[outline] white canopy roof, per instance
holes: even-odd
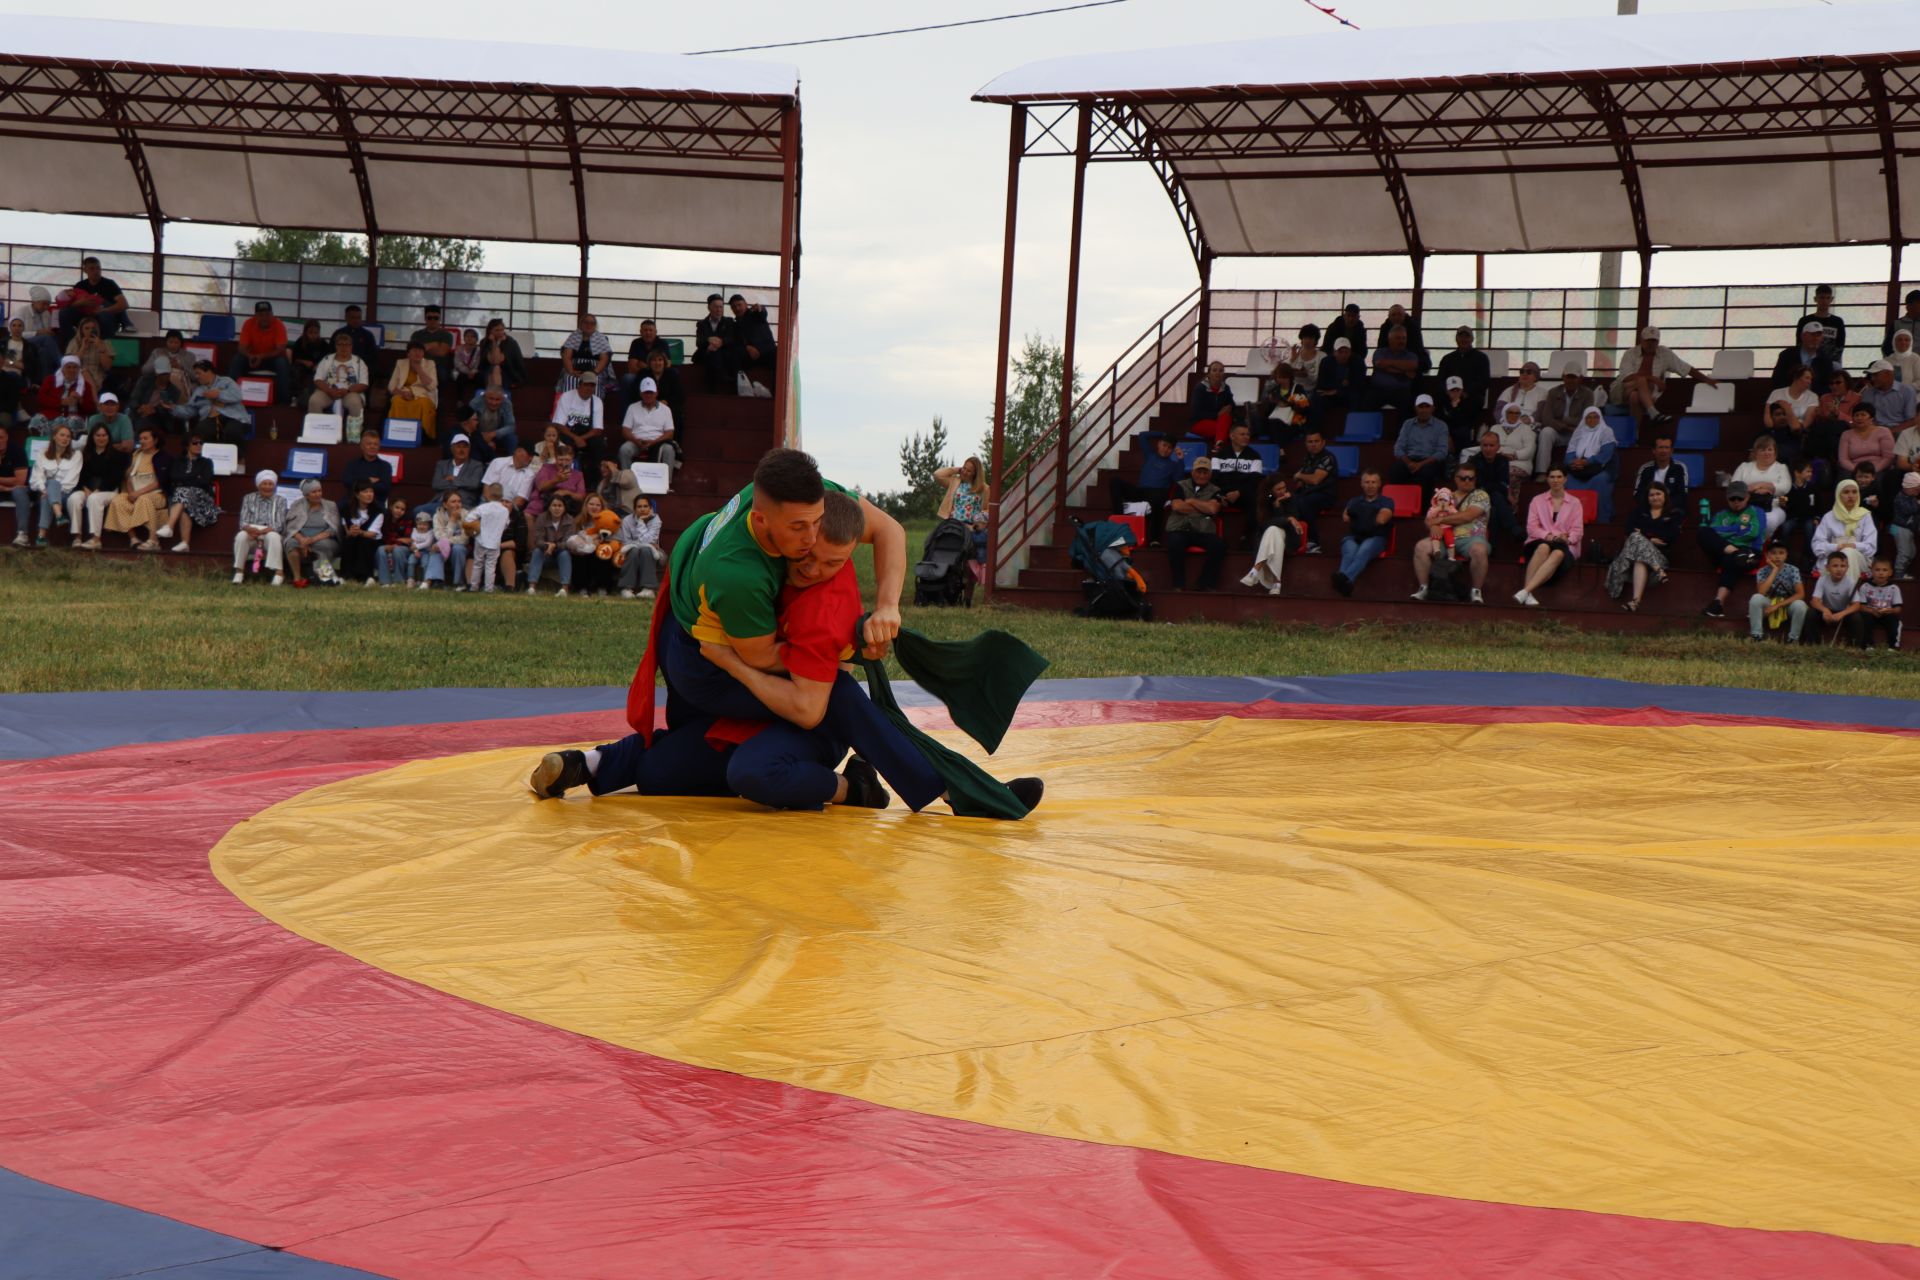
[[[534,241],[595,243],[779,253],[785,116],[798,110],[797,73],[792,66],[591,48],[209,28],[9,15],[0,60],[0,170],[17,176],[0,198],[13,209],[338,230]]]
[[[1901,4],[1376,29],[1047,60],[1004,74],[980,90],[978,100],[1015,103],[1096,102],[1095,159],[1144,158],[1156,165],[1212,252],[1225,255],[1543,251],[1649,247],[1732,248],[1920,239],[1920,174],[1898,173],[1900,152],[1920,144],[1920,6]],[[1900,224],[1890,222],[1889,166]]]

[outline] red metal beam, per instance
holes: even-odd
[[[1618,103],[1609,87],[1603,83],[1584,86],[1584,93],[1606,125],[1609,140],[1614,150],[1627,200],[1641,267],[1637,295],[1635,336],[1646,327],[1650,313],[1650,276],[1654,247],[1650,232],[1636,152]]]
[[[779,263],[777,361],[774,392],[774,438],[769,447],[797,443],[797,423],[793,418],[791,371],[795,355],[793,348],[796,322],[798,265],[800,146],[797,107],[787,113],[783,139],[783,170],[781,248]]]
[[[989,516],[987,570],[983,584],[985,601],[992,603],[1000,564],[1001,531],[1001,503],[1006,483],[1004,462],[1006,402],[1010,355],[1010,338],[1017,228],[1019,176],[1027,126],[1027,109],[1017,104],[1011,108],[1000,304],[998,320],[989,476]]]
[[[1899,312],[1899,279],[1904,239],[1904,231],[1901,210],[1898,159],[1901,150],[1897,147],[1883,71],[1878,68],[1867,68],[1862,73],[1874,106],[1875,122],[1881,140],[1883,172],[1888,212],[1888,241],[1891,258],[1886,298],[1886,308],[1889,319]]]
[[[354,177],[363,212],[367,242],[366,291],[367,295],[365,317],[369,321],[378,320],[380,265],[379,260],[382,235],[364,156],[361,150],[358,133],[344,97],[337,86],[320,87],[332,110],[336,129],[345,148],[349,165]]]
[[[571,99],[564,93],[554,95],[555,105],[569,152],[569,163],[576,215],[579,264],[577,296],[578,312],[584,316],[588,311],[588,264],[590,243],[585,188]]]
[[[1062,349],[1062,368],[1058,424],[1058,456],[1054,506],[1056,514],[1067,504],[1066,482],[1071,460],[1070,455],[1078,301],[1082,243],[1085,185],[1093,108],[1089,102],[1080,105],[1076,133],[1076,151],[1072,200],[1065,316]]]
[[[162,311],[164,304],[164,239],[165,217],[141,139],[135,129],[126,122],[125,113],[108,78],[96,71],[87,71],[81,77],[94,94],[102,117],[111,123],[138,186],[151,230],[154,244],[154,263],[149,303],[155,312]]]
[[[1427,252],[1420,235],[1416,216],[1405,178],[1395,154],[1387,144],[1378,118],[1364,98],[1353,94],[1340,99],[1341,109],[1361,132],[1380,169],[1400,222],[1409,258],[1415,263],[1417,275]]]

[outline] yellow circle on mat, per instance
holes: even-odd
[[[1920,740],[1805,730],[1224,720],[1018,731],[993,767],[1048,778],[1046,804],[1020,824],[853,809],[779,815],[736,801],[613,797],[536,803],[523,787],[538,750],[512,749],[422,761],[304,793],[236,827],[212,853],[215,872],[243,900],[293,931],[386,970],[489,1006],[666,1058],[990,1125],[1451,1196],[1920,1244],[1920,802]]]

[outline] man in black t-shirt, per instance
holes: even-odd
[[[1831,311],[1835,291],[1830,285],[1822,284],[1815,289],[1815,309],[1801,318],[1795,327],[1796,332],[1804,332],[1809,324],[1819,325],[1823,333],[1823,341],[1820,351],[1834,367],[1844,367],[1844,350],[1846,343],[1846,322]]]
[[[1349,500],[1344,513],[1349,532],[1341,544],[1339,568],[1332,577],[1332,586],[1344,596],[1351,596],[1356,582],[1367,567],[1385,551],[1391,539],[1394,510],[1392,501],[1382,496],[1383,478],[1378,468],[1366,468],[1360,475],[1361,495]]]
[[[118,284],[102,274],[98,257],[89,256],[83,259],[83,276],[71,289],[73,300],[59,311],[59,333],[63,348],[71,342],[80,319],[90,315],[96,320],[102,338],[110,338],[127,326],[128,300]]]
[[[426,355],[436,364],[437,382],[443,401],[450,402],[454,397],[453,349],[457,341],[456,335],[442,326],[442,312],[440,306],[429,305],[424,310],[425,327],[415,330],[408,341],[421,344]]]
[[[638,400],[638,386],[641,379],[648,376],[648,358],[656,350],[667,356],[671,365],[672,352],[666,341],[658,336],[656,323],[652,318],[641,322],[639,335],[629,346],[626,370],[620,379],[625,404],[631,404]]]

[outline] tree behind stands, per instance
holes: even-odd
[[[905,489],[864,495],[876,506],[899,520],[931,519],[937,511],[943,488],[934,478],[935,471],[950,463],[944,456],[949,443],[942,417],[933,417],[930,432],[924,436],[915,433],[901,443],[899,452],[901,472],[906,483]]]
[[[1029,335],[1012,363],[1011,380],[1005,420],[1003,458],[1008,474],[993,478],[1001,486],[1020,478],[1026,468],[1014,464],[1031,445],[1047,436],[1058,421],[1063,364],[1062,348],[1037,335]],[[990,428],[977,448],[983,465],[991,471],[992,435]],[[1073,395],[1077,399],[1082,389],[1082,375],[1076,367],[1073,376]]]
[[[364,266],[367,261],[365,238],[360,236],[284,229],[263,229],[250,239],[236,242],[236,256],[246,260],[306,263],[319,265]],[[407,269],[437,269],[455,271],[478,271],[484,264],[485,251],[478,241],[395,235],[380,238],[380,266]]]

